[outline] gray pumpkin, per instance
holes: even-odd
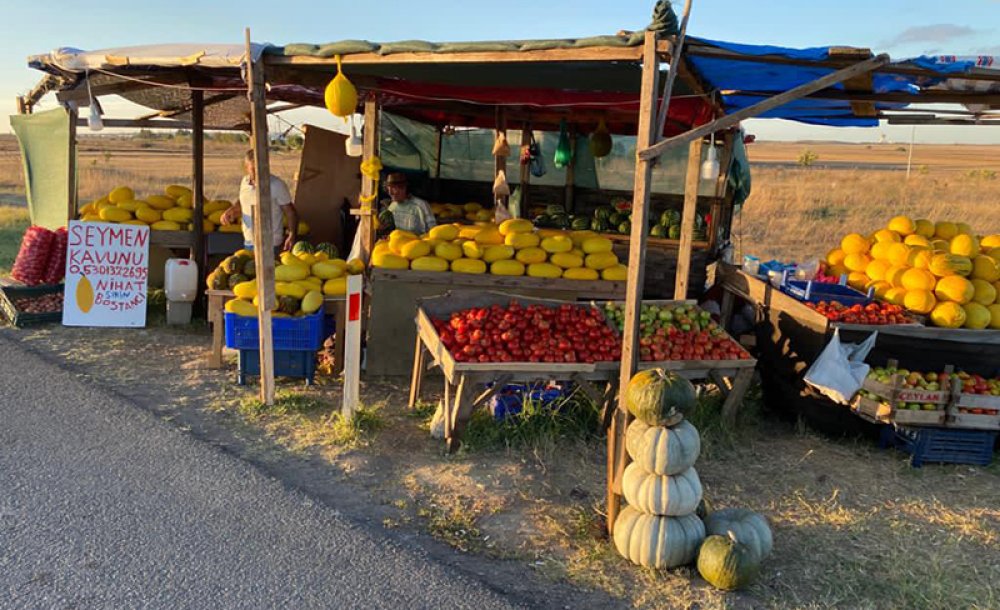
[[[728,508],[715,511],[708,514],[704,521],[707,534],[712,535],[727,536],[731,530],[737,539],[751,550],[758,563],[770,554],[773,546],[773,539],[771,530],[766,519],[763,515],[744,508]]]
[[[744,588],[753,582],[759,572],[760,564],[751,549],[740,541],[732,531],[725,536],[715,535],[708,536],[699,549],[697,567],[699,574],[708,582],[719,589],[732,590]]]
[[[702,522],[696,515],[691,514],[680,517],[665,517],[641,513],[631,506],[626,506],[619,514],[615,522],[613,538],[616,548],[622,556],[636,564],[652,568],[671,568],[691,563],[696,559],[698,549],[705,537],[705,530]]]
[[[690,468],[676,475],[659,475],[645,471],[638,462],[632,462],[624,471],[622,481],[623,494],[628,504],[647,514],[667,516],[679,516],[694,513],[702,497],[702,485],[694,468]]]
[[[680,473],[694,465],[700,454],[700,437],[697,429],[687,419],[672,427],[650,426],[637,419],[629,424],[626,433],[626,448],[631,458],[642,466],[644,470],[660,475],[672,475]]]

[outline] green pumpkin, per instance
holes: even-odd
[[[749,549],[757,561],[761,561],[769,555],[773,546],[773,539],[771,530],[764,516],[745,508],[728,508],[712,512],[705,518],[706,531],[710,535],[727,535],[730,531],[734,533],[737,539]]]
[[[649,426],[637,418],[630,423],[626,431],[626,448],[632,460],[640,465],[645,471],[659,475],[676,475],[692,467],[699,457],[701,445],[698,431],[692,424],[685,420],[673,427]]]
[[[702,485],[695,469],[691,467],[676,475],[658,475],[645,471],[637,462],[633,462],[624,470],[622,481],[623,494],[628,504],[647,514],[666,516],[681,516],[694,513],[702,497]]]
[[[312,244],[306,241],[298,241],[293,245],[292,252],[293,254],[297,255],[305,253],[313,253],[314,251]]]
[[[744,588],[753,582],[759,572],[760,563],[754,556],[752,551],[730,531],[727,536],[711,535],[705,539],[698,553],[697,566],[699,573],[707,582],[722,590],[732,590]]]
[[[649,369],[635,373],[625,390],[626,407],[633,416],[650,426],[673,426],[681,422],[685,414],[694,409],[697,401],[694,386],[687,379],[661,369]]]
[[[653,568],[671,568],[692,563],[696,559],[699,545],[704,541],[705,532],[703,523],[696,515],[690,514],[680,517],[667,517],[645,514],[627,505],[619,514],[615,522],[613,537],[616,549],[622,556],[638,565]]]

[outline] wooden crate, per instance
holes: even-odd
[[[1000,396],[959,393],[954,403],[949,409],[946,426],[956,428],[986,430],[1000,430]],[[993,413],[964,413],[959,411],[961,408],[990,410]]]
[[[946,413],[945,409],[925,410],[896,409],[890,403],[871,399],[858,394],[853,401],[851,407],[857,414],[870,421],[882,423],[893,423],[910,426],[939,426],[944,424]]]

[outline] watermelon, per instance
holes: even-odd
[[[653,226],[650,232],[650,236],[657,237],[666,237],[668,229],[663,224],[658,224]]]
[[[338,250],[336,246],[329,242],[322,242],[316,246],[315,252],[322,252],[327,254],[328,258],[332,259],[337,258],[338,254]]]
[[[660,220],[660,224],[664,225],[669,227],[671,225],[680,223],[680,215],[678,211],[672,209],[668,209],[661,213]]]
[[[597,232],[607,232],[609,229],[609,225],[605,219],[597,218],[596,217],[592,219],[590,227],[592,231],[593,230]]]
[[[305,253],[310,253],[314,252],[314,248],[310,242],[304,241],[298,241],[293,245],[292,252],[293,254],[297,255]]]
[[[251,259],[245,262],[241,273],[251,279],[256,278],[256,273],[255,260]]]
[[[574,230],[585,230],[591,227],[591,221],[589,218],[582,216],[577,216],[572,219],[571,224],[571,228]]]
[[[594,213],[594,218],[603,220],[607,220],[610,216],[615,211],[613,207],[609,206],[601,206],[596,209]]]
[[[629,234],[631,231],[631,220],[623,220],[617,227],[619,234]]]
[[[551,221],[550,217],[546,214],[540,214],[533,221],[536,227],[540,227],[543,228],[551,226]]]
[[[566,210],[562,205],[558,204],[550,204],[546,206],[546,213],[550,215],[566,214]]]
[[[249,281],[249,278],[244,275],[240,273],[236,273],[229,276],[227,280],[228,287],[231,291],[237,284],[244,282]]]
[[[672,224],[668,230],[668,237],[671,239],[680,239],[680,224]]]
[[[613,212],[608,216],[607,221],[610,226],[616,226],[620,224],[624,220],[623,215],[618,212]]]
[[[625,390],[625,398],[626,406],[630,413],[648,426],[672,426],[681,422],[686,414],[692,411],[697,403],[695,388],[690,381],[671,372],[660,369],[649,369],[635,374],[629,382]]]

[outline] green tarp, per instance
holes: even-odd
[[[69,160],[69,115],[64,108],[32,114],[10,116],[10,122],[20,144],[26,182],[27,200],[32,224],[51,229],[67,226],[68,196],[70,191]]]

